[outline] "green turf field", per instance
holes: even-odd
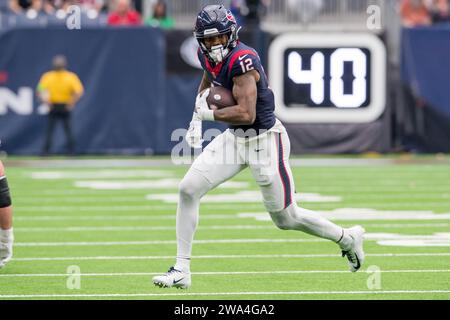
[[[13,261],[0,271],[0,299],[253,299],[450,299],[450,163],[437,164],[376,164],[332,166],[332,157],[329,165],[312,166],[309,158],[309,165],[293,167],[297,190],[300,194],[300,206],[320,212],[342,226],[363,225],[368,233],[365,243],[366,260],[362,270],[354,275],[347,271],[347,264],[335,244],[315,238],[299,232],[278,230],[272,223],[258,199],[258,190],[248,171],[244,171],[228,184],[211,192],[202,202],[200,221],[193,250],[192,271],[193,286],[188,290],[162,289],[152,285],[151,276],[164,272],[173,264],[176,251],[175,232],[176,186],[188,167],[150,166],[103,167],[90,163],[76,168],[68,166],[38,167],[29,162],[27,167],[7,162],[7,173],[14,198],[16,243]]]

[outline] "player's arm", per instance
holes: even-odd
[[[233,84],[234,82],[232,93],[237,102],[236,106],[229,107],[214,111],[214,119],[217,121],[221,121],[235,125],[250,125],[254,123],[256,118],[257,87],[257,83],[261,77],[257,71],[253,70],[251,71],[233,78]]]
[[[198,93],[202,92],[204,90],[211,87],[211,83],[210,80],[209,80],[206,72],[204,72],[203,75],[201,82],[198,89]]]

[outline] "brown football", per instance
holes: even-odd
[[[237,103],[234,98],[231,91],[225,88],[220,86],[218,86],[210,88],[210,92],[209,95],[206,100],[210,109],[214,109],[215,106],[218,109],[220,109],[233,106],[237,104]]]

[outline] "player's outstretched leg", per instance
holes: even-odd
[[[357,226],[347,229],[341,227],[324,218],[318,213],[298,207],[296,203],[292,203],[289,207],[279,212],[274,212],[270,213],[272,219],[279,228],[285,230],[297,230],[335,242],[339,245],[342,251],[342,255],[347,257],[350,271],[355,272],[359,270],[364,261],[363,238],[365,230],[361,226]]]
[[[3,166],[0,161],[0,268],[4,267],[12,258],[13,252],[13,240],[14,242],[12,223],[12,213],[11,198],[7,180],[5,174]]]
[[[281,127],[280,132],[271,132],[267,137],[269,140],[266,144],[270,150],[276,151],[267,153],[270,161],[266,161],[268,168],[251,166],[252,172],[262,191],[265,207],[270,214],[272,219],[278,227],[284,230],[297,230],[335,242],[340,246],[343,256],[347,256],[350,271],[354,272],[360,269],[364,259],[363,242],[364,229],[359,226],[347,229],[341,227],[324,218],[318,213],[298,207],[295,201],[295,187],[291,169],[289,164],[290,144],[287,133]]]

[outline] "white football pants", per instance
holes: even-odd
[[[294,198],[295,189],[293,177],[289,163],[290,147],[289,138],[283,125],[277,120],[276,125],[267,132],[252,138],[240,138],[227,130],[212,141],[196,159],[179,185],[179,201],[177,211],[176,227],[177,237],[177,265],[180,261],[190,259],[193,239],[198,222],[200,199],[209,191],[233,177],[248,166],[261,190],[264,204],[272,219],[279,228],[286,230],[298,230],[336,242],[342,243],[348,240],[342,228],[332,223],[318,214],[298,207]],[[190,264],[184,262],[184,268]]]

